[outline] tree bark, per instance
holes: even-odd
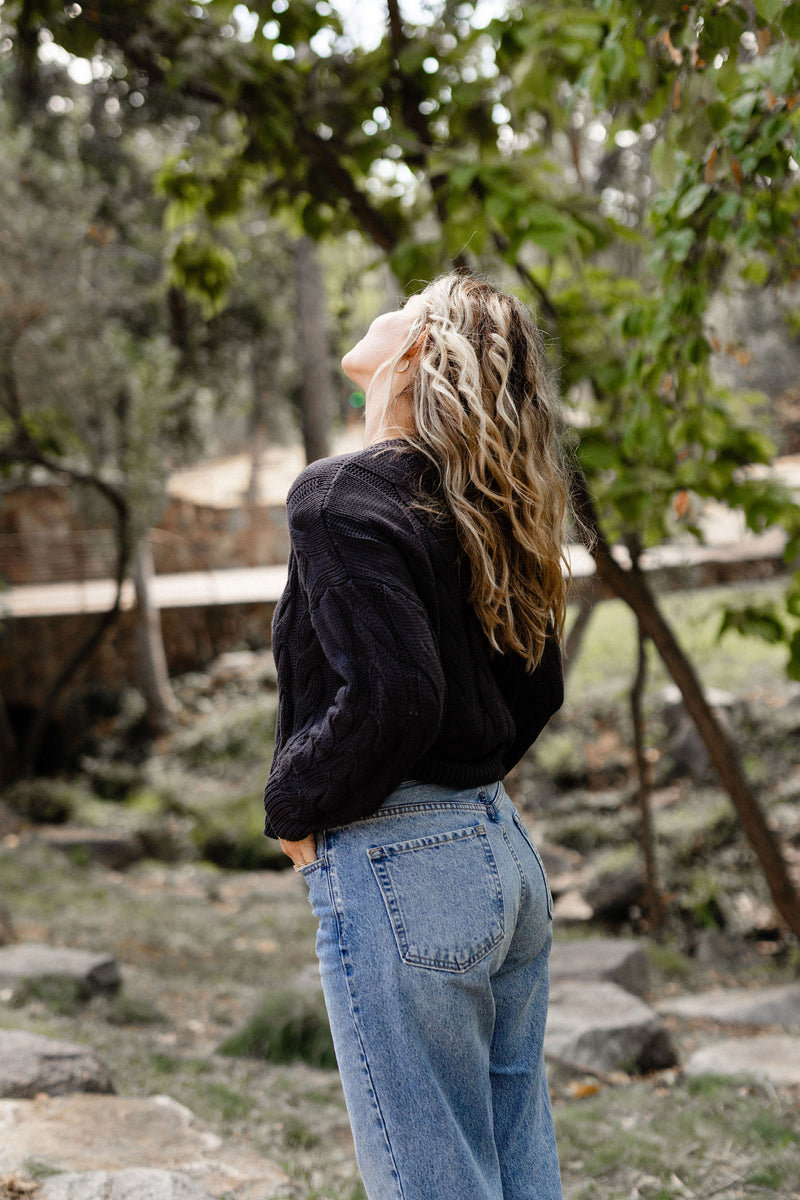
[[[334,400],[329,358],[329,345],[323,277],[314,244],[310,238],[302,237],[295,244],[295,270],[297,306],[298,357],[301,371],[300,400],[302,431],[306,460],[310,462],[331,455],[331,417],[334,405]]]
[[[151,601],[150,583],[155,573],[152,551],[146,535],[138,546],[133,565],[133,577],[137,603],[136,616],[136,641],[139,684],[146,701],[148,724],[153,733],[164,733],[171,727],[178,705],[169,681],[159,610]]]
[[[647,900],[647,916],[651,932],[658,932],[663,925],[664,907],[658,876],[651,805],[651,774],[645,751],[645,725],[642,706],[642,699],[647,675],[646,638],[638,623],[638,655],[637,670],[630,692],[630,702],[638,783],[636,800],[639,812],[642,847],[645,869]]]
[[[582,587],[578,601],[578,611],[573,621],[564,646],[563,662],[564,677],[566,682],[578,656],[589,621],[600,593],[600,589],[595,579],[590,579]]]
[[[2,694],[0,694],[0,789],[8,784],[14,776],[17,752],[17,742],[8,716],[8,712]]]
[[[800,898],[791,881],[776,838],[743,772],[736,749],[710,707],[694,670],[660,611],[644,577],[621,567],[612,556],[610,548],[600,532],[596,516],[583,479],[577,476],[574,481],[575,497],[580,516],[594,543],[592,547],[600,579],[632,609],[642,630],[654,643],[668,671],[681,692],[688,711],[741,821],[743,829],[763,871],[776,909],[791,931],[800,939]]]

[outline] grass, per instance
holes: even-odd
[[[305,1062],[312,1066],[334,1069],[336,1062],[326,1013],[321,993],[287,989],[271,993],[242,1030],[226,1039],[220,1047],[221,1054],[262,1058],[275,1063]]]
[[[565,1200],[622,1200],[636,1194],[644,1200],[712,1194],[723,1199],[744,1196],[743,1187],[768,1187],[775,1195],[796,1196],[800,1177],[800,1122],[796,1105],[752,1084],[705,1076],[665,1088],[642,1083],[603,1091],[587,1099],[556,1105],[554,1114],[562,1164]]]
[[[694,662],[701,663],[705,686],[746,693],[756,684],[773,682],[785,674],[786,650],[754,638],[744,638],[732,633],[719,640],[718,633],[724,607],[757,604],[777,599],[783,594],[784,586],[778,581],[753,587],[734,586],[665,594],[659,598],[659,605],[684,650]],[[630,609],[619,600],[608,600],[598,604],[593,612],[583,646],[571,668],[570,693],[574,696],[584,695],[594,690],[614,688],[618,695],[626,689],[635,672],[637,649],[635,619]],[[655,690],[670,681],[654,647],[648,646],[650,686]]]

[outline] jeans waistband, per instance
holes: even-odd
[[[416,780],[409,780],[401,783],[385,800],[378,811],[400,807],[439,806],[463,807],[467,805],[485,809],[491,818],[496,811],[505,795],[501,782],[497,781],[490,784],[473,786],[468,788],[431,784]]]

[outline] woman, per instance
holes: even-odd
[[[561,704],[563,696],[559,646],[566,600],[560,560],[567,495],[539,336],[523,305],[477,278],[455,274],[435,280],[399,310],[378,317],[342,362],[344,372],[367,393],[365,450],[312,463],[299,477],[287,497],[292,549],[288,584],[275,615],[273,630],[280,698],[275,756],[265,793],[266,826],[305,877],[319,926],[317,945],[321,977],[361,1173],[370,1200],[553,1200],[562,1194],[542,1050],[547,1003],[552,904],[541,861],[501,782]]]

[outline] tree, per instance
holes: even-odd
[[[607,550],[612,541],[634,539],[646,546],[674,531],[687,492],[742,508],[751,529],[781,522],[789,535],[788,562],[800,548],[799,510],[769,478],[756,478],[744,468],[771,460],[772,446],[748,421],[744,399],[719,386],[713,376],[714,339],[705,319],[709,298],[732,280],[780,286],[799,272],[797,228],[800,4],[786,0],[640,5],[631,0],[578,0],[564,8],[533,0],[478,29],[471,0],[443,0],[423,29],[406,26],[398,0],[387,0],[385,35],[372,50],[348,42],[334,6],[261,0],[246,8],[215,0],[193,7],[176,0],[146,0],[134,9],[119,0],[79,12],[39,0],[15,23],[21,94],[32,94],[34,32],[40,25],[73,54],[119,49],[154,94],[169,90],[214,112],[224,135],[224,152],[213,161],[186,151],[163,186],[204,218],[236,209],[247,189],[258,188],[270,209],[297,211],[309,236],[355,227],[385,252],[404,287],[457,261],[512,273],[558,344],[567,394],[581,384],[580,497],[584,526],[593,533],[599,573],[628,602],[668,665],[728,785],[786,922],[800,934],[800,910],[770,830],[678,644],[644,582],[621,569]],[[741,630],[766,627],[787,643],[790,672],[800,677],[800,576],[793,577],[784,610],[765,621],[745,612],[728,620]],[[220,280],[209,240],[206,257],[214,290]],[[174,250],[179,265],[191,235]]]

